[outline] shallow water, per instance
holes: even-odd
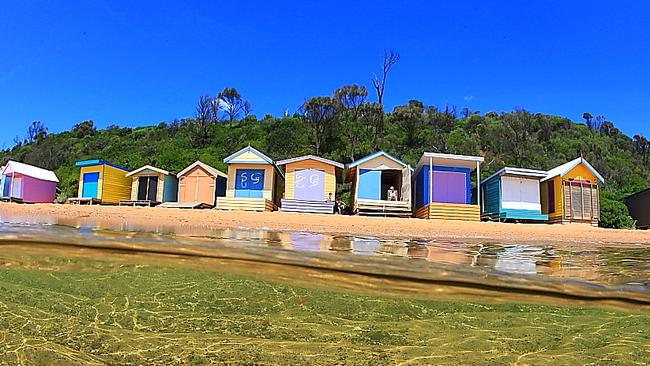
[[[190,229],[118,227],[97,223],[49,222],[3,217],[0,231],[0,363],[47,364],[365,364],[453,364],[498,365],[591,364],[640,365],[650,363],[650,253],[647,249],[549,245],[509,245],[326,236],[320,234],[233,230]]]

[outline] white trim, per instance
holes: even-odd
[[[177,178],[179,178],[184,175],[192,169],[198,166],[199,166],[210,173],[215,176],[219,176],[227,179],[228,177],[226,174],[200,161],[196,161],[196,162],[192,164],[177,174]]]
[[[496,176],[503,175],[509,175],[527,177],[539,178],[543,178],[547,176],[547,172],[546,171],[531,169],[504,167],[479,183],[483,184]]]
[[[48,170],[31,165],[10,160],[4,167],[1,174],[6,175],[5,172],[8,171],[19,174],[46,181],[54,182],[58,183],[59,181],[56,175],[53,171]]]
[[[159,168],[154,167],[150,165],[145,165],[145,166],[130,172],[126,174],[126,178],[137,174],[145,170],[150,170],[160,174],[167,175],[171,173],[167,171]]]

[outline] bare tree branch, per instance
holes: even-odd
[[[379,105],[383,106],[383,100],[385,89],[386,81],[389,73],[392,68],[400,59],[400,54],[392,50],[384,50],[384,56],[381,75],[380,79],[375,73],[372,79],[372,83],[377,95]]]

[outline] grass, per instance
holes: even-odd
[[[0,364],[60,365],[83,364],[178,365],[228,364],[237,365],[391,365],[396,364],[505,365],[640,365],[650,362],[650,313],[633,314],[600,309],[513,303],[488,304],[472,301],[441,301],[347,291],[318,285],[296,285],[273,276],[266,277],[262,266],[254,273],[232,272],[222,263],[204,261],[198,266],[119,255],[112,256],[100,251],[90,256],[31,254],[27,251],[2,250],[0,261]]]

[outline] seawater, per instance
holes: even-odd
[[[299,365],[448,365],[642,365],[650,363],[650,251],[644,248],[582,245],[471,243],[322,235],[310,233],[159,227],[140,228],[89,223],[31,220],[3,217],[0,226],[0,364],[86,365],[99,364],[165,365],[170,364]]]

